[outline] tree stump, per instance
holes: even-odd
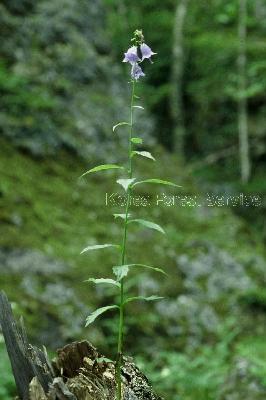
[[[19,399],[24,400],[115,400],[115,363],[108,360],[102,355],[87,341],[75,342],[67,345],[61,349],[57,350],[57,357],[50,363],[45,348],[41,350],[29,343],[22,319],[17,323],[14,318],[10,304],[4,292],[0,292],[0,322],[15,380]],[[131,359],[125,357],[122,370],[123,388],[123,400],[164,400],[155,394],[147,378],[137,367]]]

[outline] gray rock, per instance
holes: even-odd
[[[233,316],[237,316],[239,311],[239,304],[238,299],[239,295],[253,288],[254,284],[245,267],[237,261],[225,251],[217,248],[211,244],[206,242],[199,244],[193,244],[193,256],[186,254],[180,255],[177,259],[178,270],[182,272],[183,278],[183,291],[177,298],[167,299],[157,303],[156,307],[161,317],[167,319],[167,331],[170,336],[182,335],[189,344],[194,337],[199,343],[206,334],[218,334],[221,324],[225,324],[225,319]]]
[[[45,255],[39,251],[30,249],[8,249],[0,248],[0,274],[20,274],[27,277],[32,275],[39,274],[45,276],[50,276],[54,273],[59,274],[66,272],[68,270],[68,266],[62,262],[51,258]]]

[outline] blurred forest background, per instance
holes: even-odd
[[[92,326],[84,330],[84,321],[89,312],[109,302],[112,292],[92,287],[82,282],[89,277],[110,276],[111,267],[117,263],[116,254],[108,250],[80,256],[80,250],[89,244],[116,242],[121,240],[121,226],[113,221],[112,212],[122,211],[118,206],[105,206],[106,194],[119,191],[115,183],[118,173],[106,172],[89,179],[77,180],[84,171],[98,164],[124,161],[125,128],[114,135],[111,126],[128,117],[129,92],[128,67],[121,62],[134,30],[142,27],[148,44],[158,53],[153,64],[146,64],[146,76],[136,88],[146,112],[138,112],[138,134],[144,137],[145,147],[160,161],[139,160],[136,168],[138,177],[166,178],[182,185],[182,189],[142,188],[139,195],[151,196],[152,207],[134,207],[133,213],[160,222],[167,232],[166,237],[137,230],[131,231],[129,256],[142,263],[164,267],[171,277],[163,279],[155,275],[132,275],[127,288],[142,295],[161,294],[166,299],[155,304],[134,303],[128,310],[126,342],[128,351],[151,380],[156,390],[168,400],[257,400],[266,398],[266,253],[266,178],[266,0],[139,0],[0,0],[0,99],[0,287],[7,292],[17,316],[23,314],[32,342],[46,345],[50,352],[68,341],[86,338],[111,358],[115,353],[116,315],[103,317]],[[0,333],[0,399],[12,399],[15,389],[3,340]],[[224,205],[223,198],[241,194],[260,198],[259,203]],[[184,197],[184,202],[169,206],[166,201],[156,206],[157,195],[161,200],[164,195]],[[202,203],[195,207],[194,197]]]

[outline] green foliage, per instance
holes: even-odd
[[[142,144],[143,143],[143,139],[142,138],[134,137],[132,139],[131,137],[131,142],[135,144]]]
[[[257,288],[254,288],[244,293],[240,296],[240,301],[251,308],[257,309],[266,310],[266,292],[265,288],[259,288],[261,287]]]
[[[119,308],[119,306],[115,305],[110,305],[98,309],[89,315],[86,320],[86,327],[95,321],[96,318],[102,314],[110,310],[117,308]]]
[[[167,181],[155,178],[149,178],[151,179],[147,179],[140,181],[136,182],[132,185],[133,187],[140,184],[146,183],[155,184],[159,184],[169,186],[180,187],[180,186],[174,183]]]
[[[141,219],[132,219],[127,222],[128,223],[136,223],[142,225],[147,228],[155,230],[164,234],[165,234],[165,232],[161,226],[150,221],[145,220]]]
[[[15,384],[11,369],[10,363],[4,346],[1,342],[0,345],[0,367],[1,375],[0,394],[0,398],[3,400],[9,400],[14,397],[16,392],[15,389]],[[3,339],[1,335],[0,334],[0,339],[2,343]]]
[[[120,288],[120,283],[112,279],[108,278],[89,278],[89,279],[85,281],[87,282],[91,282],[97,284],[95,285],[102,284],[106,284],[115,286]]]
[[[238,400],[244,398],[248,400],[256,399],[261,400],[264,398],[266,392],[265,369],[266,364],[264,357],[266,348],[265,341],[262,337],[248,337],[241,341],[237,345],[237,331],[229,332],[226,328],[221,331],[220,340],[218,344],[204,344],[195,349],[191,348],[186,353],[162,351],[154,357],[154,355],[148,362],[142,358],[138,357],[140,367],[145,365],[155,386],[161,388],[161,392],[166,396],[174,400],[189,400],[200,399],[198,400],[215,399],[224,400],[231,396]]]
[[[195,400],[220,399],[219,394],[220,389],[229,371],[229,366],[228,359],[230,359],[230,350],[224,343],[214,347],[208,346],[202,346],[198,353],[187,354],[181,353],[171,353],[165,352],[160,354],[155,360],[151,360],[151,363],[148,367],[151,378],[155,386],[173,400]]]
[[[148,302],[151,301],[155,301],[163,299],[163,297],[159,296],[152,295],[152,296],[147,297],[143,296],[139,296],[131,297],[126,299],[123,304],[125,305],[133,301],[137,301],[141,300],[148,301]]]
[[[266,389],[266,349],[265,338],[260,336],[256,337],[251,336],[246,338],[237,345],[237,354],[247,360],[249,364],[250,373],[259,380],[259,381]]]
[[[126,122],[119,122],[119,123],[113,126],[113,133],[118,127],[127,125],[128,126],[129,125],[130,127],[130,123]]]
[[[148,265],[142,264],[130,264],[126,265],[118,266],[113,267],[113,272],[116,276],[118,281],[120,281],[124,277],[128,275],[130,268],[135,267],[139,267],[144,268],[155,271],[167,276],[167,275],[161,268],[153,267]]]
[[[144,151],[133,151],[131,154],[132,158],[135,155],[139,155],[143,157],[148,158],[154,161],[155,161],[155,159],[150,152]]]
[[[123,266],[117,266],[113,267],[113,272],[117,279],[117,281],[121,281],[122,279],[128,275],[129,270],[129,266],[125,265],[121,265]]]
[[[125,168],[114,164],[105,164],[93,168],[87,171],[80,176],[83,177],[90,173],[97,172],[105,170],[116,169],[121,169]]]
[[[119,179],[118,178],[117,183],[123,187],[126,192],[127,192],[130,187],[131,187],[133,183],[136,179],[137,178],[131,178],[127,179]]]
[[[81,251],[81,255],[82,254],[89,251],[96,250],[100,250],[105,248],[114,247],[118,248],[120,247],[119,245],[109,244],[103,244],[101,245],[92,245],[88,246]]]

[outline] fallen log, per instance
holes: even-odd
[[[95,347],[87,341],[75,342],[67,345],[61,349],[57,350],[57,357],[51,362],[48,357],[45,349],[41,350],[29,343],[23,321],[16,322],[12,312],[11,306],[5,293],[0,292],[0,322],[16,385],[19,399],[24,400],[115,400],[115,363],[107,359],[97,351]],[[138,368],[130,358],[124,357],[122,370],[123,390],[123,400],[163,400],[153,390],[147,378]]]

